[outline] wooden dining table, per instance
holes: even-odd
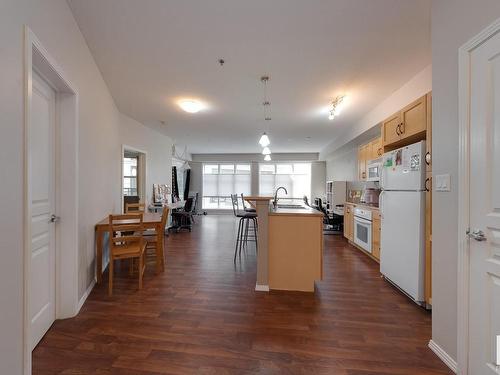
[[[97,282],[98,284],[102,282],[102,276],[103,270],[102,266],[103,262],[104,246],[104,237],[106,233],[110,234],[109,218],[106,217],[95,225],[96,245],[96,266]],[[143,215],[143,222],[144,230],[153,229],[155,230],[157,237],[157,243],[160,249],[163,247],[164,231],[162,227],[162,217],[161,213],[151,212],[145,212]],[[163,262],[159,262],[159,263],[163,269]],[[123,224],[128,223],[124,219]]]

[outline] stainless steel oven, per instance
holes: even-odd
[[[372,214],[371,210],[357,207],[354,210],[354,243],[366,251],[370,253],[372,252]]]

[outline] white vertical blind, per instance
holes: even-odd
[[[259,189],[261,195],[273,195],[277,188],[281,186],[285,187],[287,189],[288,193],[286,198],[293,199],[301,199],[306,195],[310,200],[311,190],[311,163],[267,163],[259,165]]]
[[[232,205],[230,197],[231,194],[239,194],[249,195],[251,191],[251,164],[246,164],[223,163],[225,164],[204,164],[203,169],[203,209],[231,209]]]

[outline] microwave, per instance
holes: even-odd
[[[369,181],[378,181],[380,180],[380,176],[382,172],[382,160],[380,159],[376,159],[368,162],[366,170],[366,174],[367,176],[366,180]]]

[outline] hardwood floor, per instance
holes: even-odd
[[[104,283],[95,288],[77,317],[56,322],[33,352],[33,374],[137,375],[156,374],[246,374],[256,373],[275,374],[452,374],[427,347],[431,332],[431,314],[415,305],[380,278],[377,264],[354,248],[339,236],[325,236],[324,280],[317,284],[316,294],[285,292],[255,293],[255,251],[252,246],[235,266],[232,259],[237,223],[231,216],[207,216],[199,219],[192,233],[172,234],[166,241],[166,272],[156,276],[152,263],[146,270],[143,290],[137,291],[136,277],[129,277],[127,264],[117,268],[113,298],[107,297],[107,274]]]

